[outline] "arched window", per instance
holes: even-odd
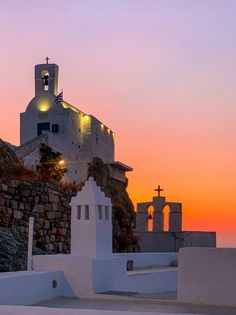
[[[153,232],[153,220],[154,208],[153,206],[149,206],[147,210],[148,212],[148,220],[147,224],[148,224],[147,228],[148,232]]]
[[[43,85],[43,89],[44,91],[48,90],[49,86],[49,72],[47,70],[43,70],[41,73],[41,76]]]

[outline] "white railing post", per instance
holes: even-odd
[[[31,217],[29,219],[29,224],[28,241],[28,248],[27,265],[27,270],[32,270],[32,257],[33,241],[33,233],[34,219],[35,218]]]

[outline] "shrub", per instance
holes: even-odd
[[[58,182],[60,181],[67,171],[66,167],[64,167],[64,161],[60,152],[54,152],[51,147],[47,146],[44,144],[42,144],[40,150],[41,158],[39,163],[36,168],[41,178],[42,179],[47,181],[51,179],[52,179]]]

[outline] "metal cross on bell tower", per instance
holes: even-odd
[[[47,65],[50,58],[48,56],[44,59],[46,60],[46,63]]]
[[[160,193],[165,190],[161,188],[159,184],[157,189],[154,190],[158,192],[158,197],[160,197]]]

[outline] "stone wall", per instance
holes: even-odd
[[[69,202],[74,194],[71,190],[66,189],[59,185],[49,183],[35,182],[22,182],[15,180],[0,180],[0,227],[16,231],[20,235],[27,236],[28,232],[28,226],[29,216],[35,216],[34,233],[34,243],[36,247],[45,251],[48,253],[68,253],[70,249],[70,209]]]

